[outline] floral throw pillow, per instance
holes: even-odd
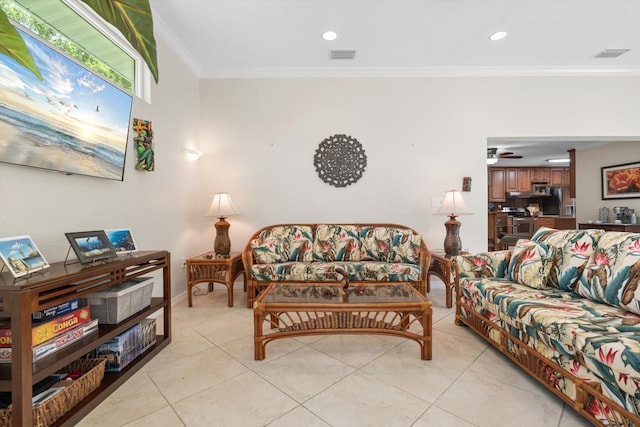
[[[420,234],[414,234],[413,230],[409,229],[404,229],[392,228],[391,250],[389,262],[419,264],[422,237]]]
[[[545,232],[539,229],[531,240],[544,243],[553,248],[553,258],[547,286],[554,287],[567,291],[572,291],[581,275],[603,232],[602,230],[551,230],[551,232]]]
[[[513,250],[510,258],[507,274],[508,279],[517,283],[528,286],[535,289],[542,289],[546,288],[548,275],[551,267],[552,249],[544,243],[535,242],[525,239],[520,239]]]
[[[353,225],[319,224],[315,230],[315,236],[313,244],[313,261],[360,261],[360,251],[359,226]]]
[[[582,296],[623,308],[636,314],[640,314],[640,234],[628,232],[605,232],[600,239],[595,250],[581,276],[577,284],[575,292]]]
[[[291,261],[310,262],[312,259],[311,255],[312,245],[312,231],[310,226],[302,225],[287,225],[283,226],[276,226],[264,231],[255,239],[251,241],[251,245],[254,257],[258,264],[264,264],[281,263]]]

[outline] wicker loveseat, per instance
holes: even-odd
[[[530,240],[520,240],[514,249],[455,257],[456,324],[466,324],[595,425],[640,426],[640,285],[640,234],[594,230],[555,230],[541,227]]]
[[[243,251],[243,261],[247,279],[247,305],[251,308],[258,292],[272,282],[299,282],[340,281],[344,276],[335,269],[347,272],[351,281],[397,281],[410,282],[420,293],[425,294],[426,275],[430,259],[430,253],[422,237],[412,229],[403,225],[378,223],[372,224],[280,224],[263,227],[252,235]]]

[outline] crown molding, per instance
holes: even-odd
[[[366,77],[454,77],[495,76],[499,77],[518,76],[640,76],[640,67],[497,67],[378,67],[374,68],[356,67],[327,67],[325,68],[285,68],[221,69],[210,72],[205,72],[200,75],[201,78],[343,78]]]

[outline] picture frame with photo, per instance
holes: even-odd
[[[601,167],[601,180],[602,200],[617,199],[623,199],[640,198],[640,161],[637,162]]]
[[[138,249],[132,234],[131,230],[127,228],[123,228],[119,229],[109,229],[105,230],[105,232],[109,241],[117,254],[127,254],[138,251]]]
[[[110,260],[117,257],[116,253],[105,233],[104,230],[98,230],[94,231],[64,233],[81,265],[101,261]]]
[[[15,278],[21,277],[31,273],[43,270],[50,267],[48,263],[29,235],[0,238],[0,257],[5,265]]]

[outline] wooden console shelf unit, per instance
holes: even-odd
[[[9,272],[0,273],[0,317],[11,318],[13,363],[0,365],[0,391],[12,391],[12,426],[32,426],[32,385],[50,375],[126,330],[141,320],[162,310],[163,327],[155,345],[139,356],[119,373],[106,373],[100,386],[53,425],[74,425],[151,359],[171,342],[171,300],[170,253],[166,251],[143,251],[120,256],[110,262],[84,266],[77,263],[66,265],[62,262],[51,264],[51,268],[33,274],[28,278],[15,279]],[[32,364],[31,317],[33,313],[56,305],[124,282],[132,278],[147,274],[161,269],[163,274],[163,296],[152,298],[150,306],[115,325],[99,325],[99,331]]]

